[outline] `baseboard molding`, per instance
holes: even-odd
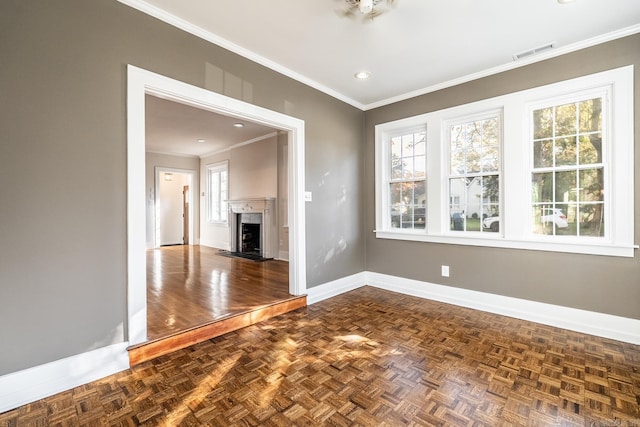
[[[447,286],[372,272],[364,272],[308,289],[308,303],[312,304],[365,285],[432,300],[521,319],[592,335],[608,338],[633,344],[640,345],[640,320],[550,304]]]
[[[285,261],[289,261],[289,252],[287,251],[279,251],[277,259]]]
[[[13,409],[20,406],[99,379],[130,368],[127,350],[128,342],[109,346],[5,375],[0,377],[0,413]]]
[[[307,289],[307,303],[310,305],[321,301],[361,287],[366,284],[366,273],[362,272],[326,283],[321,285],[315,286]]]

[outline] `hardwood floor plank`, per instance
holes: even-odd
[[[1,414],[0,425],[125,425],[174,426],[178,425],[345,426],[634,426],[640,424],[640,346],[634,345],[368,287],[364,287],[141,363],[126,371]]]
[[[276,260],[259,262],[238,258],[231,258],[218,255],[218,249],[203,246],[179,245],[147,250],[147,333],[149,340],[154,340],[209,323],[213,320],[223,318],[290,298],[288,283],[288,262]]]

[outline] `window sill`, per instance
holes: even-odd
[[[425,234],[399,230],[387,231],[375,230],[376,238],[398,240],[415,241],[429,243],[435,243],[487,247],[544,251],[620,257],[628,257],[632,258],[639,245],[618,245],[607,243],[573,242],[566,241],[556,242],[537,240],[518,240],[506,239],[499,235],[495,237],[486,237]]]

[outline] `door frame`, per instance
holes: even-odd
[[[197,170],[174,168],[159,166],[154,166],[154,190],[155,194],[153,211],[154,225],[152,240],[152,247],[156,248],[160,247],[160,243],[158,240],[158,227],[160,212],[159,214],[158,208],[160,200],[160,190],[161,174],[165,172],[188,175],[190,178],[190,187],[188,203],[189,203],[188,224],[189,229],[188,236],[188,240],[191,244],[195,244],[196,241],[194,233],[194,215],[193,211],[194,203],[194,190],[196,189],[197,179]]]
[[[305,179],[305,124],[303,120],[232,98],[127,64],[127,71],[127,321],[127,334],[129,346],[147,341],[146,257],[145,148],[145,95],[151,95],[244,120],[255,122],[286,132],[288,136],[288,181],[289,265],[289,292],[293,295],[306,294],[305,213],[304,197]]]

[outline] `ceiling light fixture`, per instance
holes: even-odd
[[[380,3],[386,2],[388,6],[392,6],[396,0],[343,0],[348,4],[347,8],[341,11],[340,14],[347,17],[355,17],[358,13],[358,12],[368,18],[372,19],[387,11],[389,7],[383,7]]]
[[[237,128],[241,128],[244,127],[244,124],[242,123],[237,122],[239,123],[234,123],[233,126]]]
[[[365,80],[371,77],[371,73],[370,73],[366,71],[361,71],[354,74],[354,77],[359,80]]]
[[[198,144],[199,143],[203,143],[206,142],[205,139],[199,138],[201,139],[197,139]]]
[[[566,4],[574,2],[576,0],[558,0],[556,1],[560,4]]]

